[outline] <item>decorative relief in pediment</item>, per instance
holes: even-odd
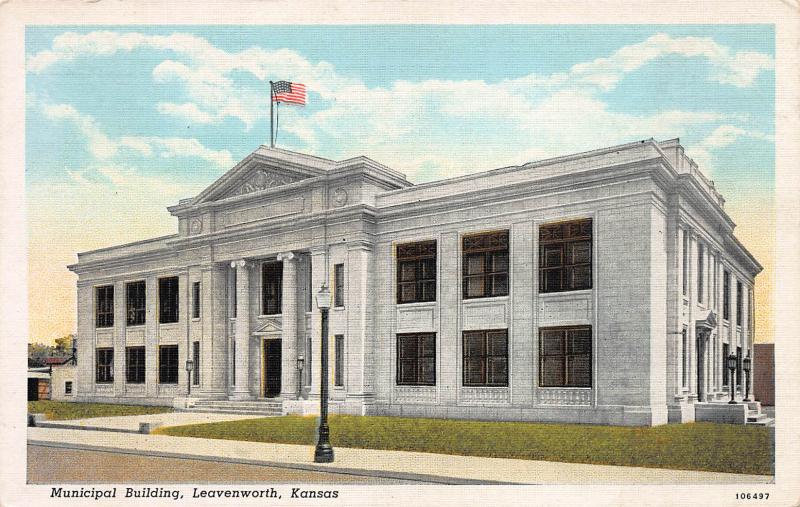
[[[295,175],[281,174],[264,168],[260,168],[250,172],[242,181],[237,182],[235,186],[225,194],[225,198],[247,194],[276,187],[293,183],[304,179]]]
[[[277,333],[282,333],[282,323],[280,317],[270,317],[265,320],[265,322],[252,334],[257,335],[261,335]]]

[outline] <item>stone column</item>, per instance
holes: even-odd
[[[312,282],[311,286],[312,294],[311,341],[312,347],[310,352],[311,364],[311,375],[310,398],[319,399],[320,389],[320,371],[321,353],[320,349],[321,331],[321,313],[316,303],[316,296],[322,284],[328,282],[325,277],[327,260],[326,250],[324,246],[315,247],[310,250],[312,267]],[[306,351],[306,365],[308,366],[309,351]]]
[[[686,297],[688,298],[688,343],[689,351],[687,365],[689,372],[688,383],[690,400],[696,400],[698,392],[697,377],[697,372],[700,365],[697,347],[697,335],[695,311],[697,303],[697,276],[698,274],[696,269],[697,261],[695,254],[698,251],[697,246],[697,234],[693,229],[687,228],[689,232],[687,276],[688,280]]]
[[[300,345],[298,341],[298,319],[297,276],[297,256],[292,252],[278,254],[277,259],[282,262],[282,276],[281,317],[282,330],[281,353],[281,398],[286,399],[297,399],[298,383],[297,356]]]
[[[235,385],[230,398],[236,400],[251,399],[251,395],[249,387],[250,370],[249,365],[250,322],[249,299],[249,264],[243,259],[230,263],[236,270],[237,314],[235,326],[235,336],[236,350],[234,359],[235,363]]]
[[[126,381],[125,372],[126,332],[126,308],[125,285],[124,281],[117,281],[113,283],[114,291],[114,308],[113,312],[114,316],[114,336],[113,347],[114,353],[113,360],[114,392],[115,396],[123,396],[125,392]]]
[[[227,265],[215,265],[210,272],[210,287],[205,293],[203,300],[205,307],[202,311],[204,326],[204,338],[207,344],[202,351],[203,355],[202,361],[205,365],[201,374],[206,375],[206,379],[201,381],[210,393],[221,395],[227,392],[227,366],[228,292],[228,269]],[[204,276],[204,282],[209,278]],[[206,326],[211,326],[208,330]]]

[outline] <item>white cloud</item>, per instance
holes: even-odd
[[[187,119],[192,122],[202,124],[209,124],[218,121],[217,117],[199,109],[197,105],[193,103],[186,103],[180,104],[164,102],[160,102],[157,106],[158,112],[165,114]]]
[[[267,50],[254,46],[239,52],[226,52],[193,35],[175,34],[167,36],[109,32],[92,32],[87,34],[65,33],[55,38],[51,48],[29,57],[28,65],[31,72],[40,72],[61,60],[66,61],[85,55],[106,55],[143,48],[172,53],[151,71],[155,82],[182,84],[188,98],[184,103],[161,102],[156,107],[160,113],[207,125],[235,117],[249,129],[270,110],[266,80],[273,76],[305,83],[319,107],[313,114],[282,107],[280,134],[283,146],[300,150],[326,150],[331,157],[366,154],[417,177],[430,178],[454,171],[464,172],[505,164],[525,163],[534,155],[550,156],[649,137],[677,137],[696,126],[735,121],[736,117],[712,112],[671,110],[645,116],[612,110],[599,98],[601,92],[614,89],[625,76],[649,63],[672,55],[704,59],[710,66],[709,80],[741,87],[751,86],[759,75],[774,65],[771,56],[754,52],[735,52],[710,38],[688,37],[675,38],[660,32],[639,43],[620,48],[606,57],[575,65],[567,71],[544,75],[533,74],[499,82],[431,80],[420,82],[397,81],[386,87],[369,87],[360,80],[341,76],[329,62],[312,62],[290,49]],[[225,153],[206,150],[190,141],[160,142],[140,137],[141,146],[124,145],[142,152],[145,145],[164,158],[188,153],[221,164],[230,162]],[[256,79],[239,79],[242,72]]]
[[[719,169],[715,164],[715,151],[725,148],[733,144],[742,138],[746,138],[757,139],[769,142],[774,142],[774,136],[759,131],[749,130],[729,124],[723,124],[714,129],[713,131],[696,145],[686,147],[687,154],[692,157],[707,174],[712,175]]]
[[[56,105],[42,105],[43,112],[49,119],[57,119],[68,120],[77,126],[86,137],[90,152],[99,160],[110,160],[119,154],[120,148],[130,149],[142,156],[150,157],[155,153],[164,158],[183,157],[196,157],[211,162],[220,167],[229,167],[235,164],[229,150],[214,150],[206,147],[198,140],[194,138],[163,137],[151,136],[123,136],[118,139],[113,139],[107,136],[100,128],[93,117],[82,114],[69,104],[58,104]]]

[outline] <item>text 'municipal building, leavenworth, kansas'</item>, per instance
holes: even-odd
[[[75,387],[75,400],[220,408],[270,406],[283,413],[314,413],[319,407],[321,314],[313,298],[324,283],[331,291],[329,346],[331,412],[353,414],[646,425],[694,420],[701,407],[724,404],[732,388],[724,357],[738,354],[734,394],[740,401],[746,388],[740,361],[752,351],[754,334],[753,286],[761,266],[733,235],[734,224],[724,209],[724,199],[675,140],[658,142],[652,139],[414,186],[399,172],[365,157],[337,161],[261,146],[194,198],[182,200],[168,209],[178,220],[178,234],[78,254],[78,262],[68,267],[77,274],[78,360]],[[184,368],[188,358],[196,365],[190,374]]]

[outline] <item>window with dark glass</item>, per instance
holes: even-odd
[[[72,394],[73,386],[73,382],[71,381],[65,381],[64,389],[65,395],[70,395]]]
[[[201,287],[200,282],[193,282],[192,289],[192,318],[200,318],[201,300]]]
[[[414,333],[410,334],[397,334],[397,368],[396,379],[397,385],[436,385],[436,333]]]
[[[200,385],[200,342],[194,340],[192,350],[192,357],[193,361],[192,380],[193,385]]]
[[[743,361],[742,352],[742,348],[737,346],[736,351],[737,357],[735,379],[737,387],[742,385],[742,359]]]
[[[335,264],[334,267],[334,307],[343,307],[345,303],[344,302],[344,264]]]
[[[131,282],[126,284],[126,322],[128,326],[141,325],[145,323],[146,317],[146,281]]]
[[[159,348],[159,383],[166,384],[178,384],[178,345],[161,345]]]
[[[114,285],[108,285],[104,286],[96,287],[96,327],[101,328],[108,327],[112,327],[114,323]]]
[[[722,385],[725,386],[729,385],[729,380],[730,372],[727,365],[727,359],[730,353],[729,345],[727,343],[723,343],[722,348],[722,363],[723,379]]]
[[[585,326],[569,327],[547,328],[540,329],[539,365],[540,377],[540,387],[592,387],[592,334],[591,327]]]
[[[508,295],[508,286],[509,240],[508,231],[499,231],[495,232],[465,236],[462,241],[463,298],[466,299]]]
[[[134,384],[145,383],[145,347],[139,346],[135,347],[126,347],[126,382]]]
[[[703,302],[704,284],[704,245],[698,242],[698,262],[697,285],[697,300],[700,304]]]
[[[112,383],[114,379],[113,363],[114,359],[114,352],[112,348],[98,348],[96,351],[96,383]]]
[[[464,331],[463,336],[463,386],[508,386],[508,339],[507,330],[489,330],[487,331]]]
[[[592,289],[592,219],[581,220],[540,226],[539,235],[540,292],[545,293]]]
[[[689,372],[689,363],[688,365],[689,355],[688,344],[687,329],[684,327],[682,331],[682,387],[686,388],[688,386]]]
[[[179,284],[178,277],[168,277],[159,279],[159,322],[163,324],[166,323],[174,323],[179,321]]]
[[[723,319],[728,320],[730,319],[730,273],[726,270],[723,274],[723,310],[722,308],[723,315]]]
[[[344,386],[344,335],[335,335],[335,347],[334,382],[334,386]]]
[[[231,307],[231,314],[232,318],[236,318],[237,314],[237,282],[235,269],[232,273],[230,287],[231,291],[230,295]]]
[[[743,287],[741,282],[737,281],[736,286],[736,325],[741,326],[743,322]]]
[[[436,300],[436,267],[437,245],[435,240],[397,245],[397,304],[421,302],[430,302]]]
[[[264,315],[274,315],[282,313],[282,285],[283,265],[282,261],[273,261],[262,264],[262,310]]]
[[[305,312],[312,312],[313,308],[314,293],[312,271],[312,259],[309,255],[307,258],[306,287],[305,308]]]

